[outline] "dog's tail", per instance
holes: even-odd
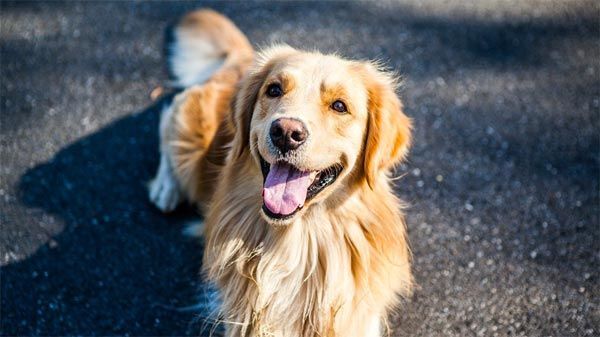
[[[228,74],[234,73],[241,78],[244,72],[253,61],[253,48],[244,34],[226,17],[212,10],[203,9],[191,12],[184,16],[167,38],[166,48],[169,71],[173,79],[173,86],[179,88],[186,88],[196,84],[202,84],[223,70]]]

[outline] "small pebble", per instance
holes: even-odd
[[[533,260],[534,259],[536,258],[538,254],[537,251],[533,250],[535,251],[530,252],[530,256]]]

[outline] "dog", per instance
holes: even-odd
[[[198,10],[185,15],[174,29],[174,41],[170,48],[169,65],[177,85],[185,88],[162,113],[160,124],[160,162],[157,174],[150,184],[150,199],[163,212],[171,211],[184,200],[196,205],[204,215],[204,252],[202,269],[206,278],[217,286],[220,298],[220,313],[226,336],[307,336],[366,337],[383,336],[387,327],[387,315],[412,289],[411,258],[401,201],[392,193],[391,174],[393,167],[405,158],[411,141],[411,124],[396,93],[397,78],[373,62],[347,60],[339,56],[299,50],[283,45],[269,47],[256,54],[245,36],[230,20],[212,10]]]

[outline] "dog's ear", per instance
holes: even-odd
[[[232,150],[236,157],[241,155],[248,146],[249,142],[250,126],[253,112],[258,98],[260,89],[269,71],[261,68],[251,70],[249,74],[239,83],[237,92],[232,102],[232,112],[230,115],[230,123],[233,127],[234,133],[234,138]]]
[[[405,157],[411,142],[411,131],[412,125],[411,121],[403,112],[403,105],[395,92],[397,85],[397,80],[391,75],[379,69],[374,65],[367,63],[361,65],[361,71],[368,93],[368,121],[364,152],[364,168],[365,178],[370,187],[374,188],[377,180],[391,169]]]
[[[235,133],[232,151],[236,156],[240,156],[249,144],[250,126],[254,109],[264,82],[266,78],[278,60],[297,51],[292,48],[284,45],[269,48],[261,52],[258,56],[255,64],[246,76],[241,81],[234,99],[232,101],[232,112],[230,122],[234,129]]]

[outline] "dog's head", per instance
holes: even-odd
[[[364,183],[373,188],[385,180],[385,173],[405,155],[410,142],[410,120],[402,113],[402,105],[395,93],[395,79],[370,63],[345,60],[336,56],[298,51],[289,47],[276,47],[263,52],[255,67],[243,81],[234,103],[234,123],[236,131],[233,147],[233,156],[248,150],[264,175],[262,216],[271,224],[288,224],[313,204],[322,202],[334,194],[350,184]]]

